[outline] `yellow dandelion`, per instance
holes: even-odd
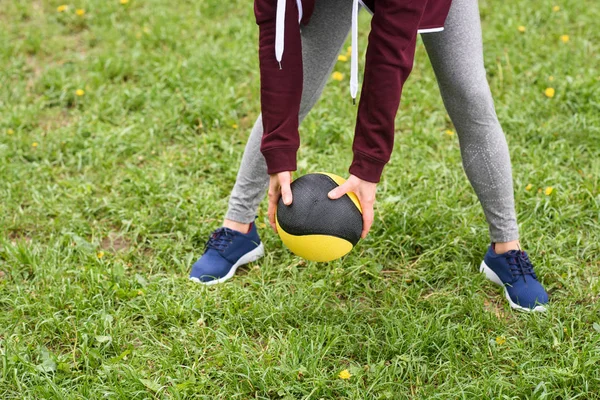
[[[553,98],[555,94],[555,89],[551,87],[545,89],[544,94],[549,98]]]
[[[556,5],[554,7],[553,5],[552,11],[554,12],[558,12],[560,10],[560,6]]]
[[[528,184],[525,188],[526,191],[530,191],[531,190],[533,186],[532,184]]]
[[[348,46],[347,48],[346,55],[349,56],[351,55],[352,51],[352,46]]]
[[[144,295],[144,292],[142,290],[138,290],[137,293],[138,296],[140,296]]]
[[[526,31],[526,27],[524,26],[519,26],[518,29],[519,32],[524,33]]]
[[[560,39],[563,43],[565,43],[569,42],[570,38],[569,39],[569,35],[562,35],[561,34]]]
[[[77,89],[75,92],[76,95],[80,97],[84,95],[85,93],[86,92],[82,89]]]
[[[341,379],[348,380],[352,376],[348,370],[346,369],[345,369],[341,371],[338,376]]]
[[[66,5],[61,5],[57,7],[57,12],[61,13],[66,11],[68,10],[68,6]]]
[[[236,123],[232,124],[232,128],[234,129],[238,129],[238,124],[234,124]]]
[[[546,187],[546,189],[544,191],[545,195],[547,196],[551,195],[553,191],[553,187],[549,186],[550,187]]]
[[[37,142],[33,142],[32,145],[32,147],[36,148],[36,146],[37,148],[39,144]]]
[[[7,131],[8,136],[9,135],[13,135],[14,134],[14,130],[9,128]]]
[[[506,343],[506,338],[503,336],[500,336],[496,337],[495,341],[498,345],[502,345]]]
[[[345,62],[349,61],[348,60],[348,57],[345,55],[339,55],[338,57],[338,61]]]
[[[84,9],[77,9],[76,11],[76,15],[80,16],[84,16],[86,12]]]
[[[120,0],[120,4],[124,5],[128,3],[130,1],[128,0]]]
[[[550,76],[549,75],[548,80],[552,82],[552,80],[553,82],[555,78],[554,77],[554,76]]]
[[[338,81],[342,81],[345,75],[337,71],[332,74],[332,79]]]
[[[105,253],[103,251],[99,251],[97,254],[97,258],[100,259],[102,259],[103,258]]]
[[[445,134],[449,136],[453,136],[454,135],[454,131],[452,130],[445,130]]]

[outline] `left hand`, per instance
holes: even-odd
[[[346,182],[329,192],[328,197],[333,200],[338,199],[349,192],[353,192],[358,198],[362,208],[363,224],[363,229],[360,237],[364,239],[367,235],[372,225],[374,218],[374,212],[373,207],[375,200],[377,184],[363,180],[351,174]]]
[[[268,192],[268,215],[270,224],[273,230],[277,233],[276,220],[276,212],[278,202],[281,196],[285,205],[288,206],[292,204],[293,198],[290,185],[292,181],[292,171],[286,171],[270,175],[270,180]]]

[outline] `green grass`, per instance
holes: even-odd
[[[201,254],[206,237],[221,221],[249,130],[259,112],[259,80],[252,1],[185,0],[167,1],[69,0],[67,12],[57,13],[61,1],[5,2],[0,12],[0,399],[68,398],[375,399],[431,398],[600,399],[600,193],[600,34],[596,26],[600,5],[594,0],[564,0],[553,13],[554,1],[481,1],[486,65],[499,116],[510,144],[522,240],[551,296],[551,310],[542,316],[511,312],[499,289],[475,272],[489,239],[483,213],[462,171],[456,136],[444,132],[453,129],[439,97],[433,74],[421,43],[397,121],[396,150],[379,187],[374,230],[345,260],[324,264],[305,263],[291,255],[268,228],[264,203],[258,219],[268,255],[243,270],[228,284],[206,288],[187,281],[190,264]],[[323,97],[303,125],[299,175],[319,169],[347,175],[354,115],[347,88],[349,65],[341,62],[335,69],[345,74],[344,82],[330,81]],[[365,49],[369,20],[361,16],[361,49]],[[553,99],[542,94],[548,86],[557,89]],[[345,368],[353,375],[348,381],[337,378]],[[84,18],[75,15],[76,8],[85,8]]]

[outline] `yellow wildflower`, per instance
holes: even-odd
[[[567,43],[570,40],[569,35],[562,35],[561,34],[560,39],[563,43]]]
[[[97,254],[97,258],[100,259],[102,259],[104,257],[104,253],[103,251],[99,251]]]
[[[85,92],[83,89],[77,89],[75,92],[76,95],[81,97],[82,96],[86,93]]]
[[[36,148],[37,146],[38,148],[38,143],[37,142],[33,142],[32,145],[32,147]]]
[[[344,379],[345,380],[350,379],[351,375],[352,376],[348,370],[346,369],[345,369],[341,371],[338,376],[340,379]]]
[[[238,129],[238,125],[234,123],[233,125],[232,123],[232,128],[234,129]]]
[[[526,31],[526,27],[524,26],[519,26],[518,29],[519,32],[524,33]]]
[[[526,192],[527,191],[530,191],[532,189],[533,185],[531,183],[529,184],[525,187]]]
[[[14,130],[9,128],[7,131],[7,134],[10,135],[14,134]]]
[[[549,186],[550,187],[546,187],[546,189],[544,191],[545,195],[547,196],[551,195],[553,191],[553,187]]]
[[[128,0],[120,0],[120,4],[124,5],[128,3],[130,1]]]
[[[552,82],[552,80],[553,82],[555,78],[554,77],[554,76],[550,76],[549,75],[548,80]]]
[[[453,136],[454,135],[454,131],[452,130],[448,130],[450,129],[446,130],[445,129],[445,134],[449,136]]]
[[[338,57],[338,61],[345,62],[349,61],[348,60],[348,57],[345,55],[339,55]]]
[[[150,34],[151,32],[150,28],[148,26],[144,26],[143,28],[143,32],[147,34]]]
[[[553,98],[555,94],[555,89],[550,87],[545,89],[544,94],[549,98]]]
[[[83,9],[77,9],[76,11],[76,15],[81,16],[83,16],[84,15],[86,11]]]
[[[332,79],[338,81],[339,81],[343,80],[344,76],[345,75],[337,71],[332,74]]]
[[[346,54],[347,56],[351,55],[352,51],[352,47],[350,45],[349,47],[348,45]]]
[[[506,341],[505,337],[503,336],[497,336],[495,340],[498,345],[503,345]]]
[[[64,12],[68,10],[68,6],[66,5],[61,5],[57,7],[57,12],[62,13],[60,12]]]
[[[552,10],[553,12],[557,12],[561,9],[560,8],[558,5],[554,5],[556,6],[553,6]]]

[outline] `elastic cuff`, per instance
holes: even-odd
[[[490,229],[490,236],[491,242],[496,243],[504,243],[509,242],[520,239],[518,230],[511,231],[505,232],[493,231],[495,230]]]
[[[237,212],[229,210],[228,210],[225,216],[225,219],[244,224],[248,224],[253,223],[256,217],[255,213],[244,214]]]
[[[349,172],[354,175],[363,180],[374,183],[379,183],[381,175],[386,164],[386,162],[375,159],[371,157],[355,151],[353,161],[350,167]]]
[[[297,148],[273,148],[271,149],[261,150],[266,162],[268,175],[286,171],[295,171],[297,168],[297,163],[296,158]]]

